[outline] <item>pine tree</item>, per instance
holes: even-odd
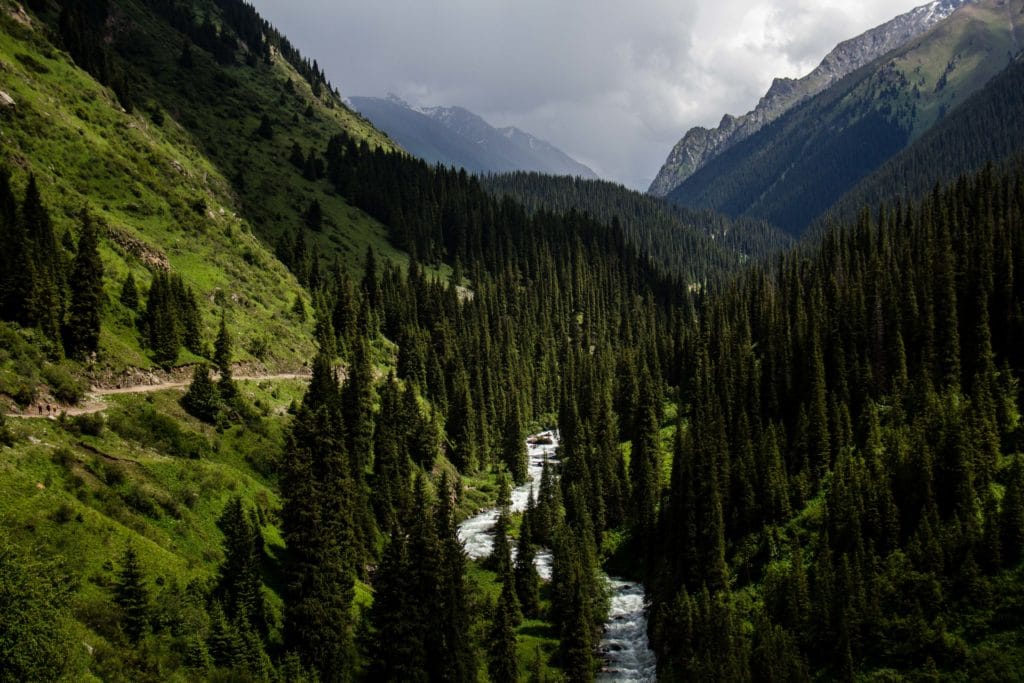
[[[43,204],[34,175],[29,177],[21,212],[21,220],[25,236],[32,242],[30,252],[34,276],[33,289],[27,293],[28,309],[31,323],[39,328],[51,342],[55,343],[59,352],[61,339],[60,332],[65,310],[64,293],[66,288],[64,262],[53,229],[49,213]]]
[[[258,136],[268,140],[272,139],[274,136],[274,131],[272,122],[268,114],[263,114],[260,124],[256,132]]]
[[[193,376],[187,392],[181,399],[181,405],[188,413],[199,419],[209,423],[214,423],[221,408],[220,398],[210,376],[210,367],[204,363],[199,363],[193,369]]]
[[[372,451],[373,435],[373,405],[374,401],[373,382],[373,374],[367,344],[363,342],[357,343],[345,385],[342,391],[342,408],[346,430],[346,444],[351,460],[351,471],[359,481],[369,462]]]
[[[1024,548],[1024,466],[1018,454],[1011,466],[1002,505],[1000,521],[1001,541],[1002,554],[1004,563],[1008,566],[1014,566],[1020,562]]]
[[[238,391],[233,379],[231,370],[232,356],[232,340],[226,324],[226,313],[222,311],[219,330],[214,347],[214,362],[220,375],[217,388],[221,398],[227,403],[233,400],[238,396]]]
[[[452,492],[447,473],[443,473],[438,486],[438,503],[436,509],[436,520],[437,534],[440,545],[440,584],[438,592],[439,602],[434,611],[435,626],[438,630],[440,646],[435,665],[440,669],[436,672],[438,680],[468,683],[477,679],[477,660],[470,633],[471,619],[468,607],[468,592],[465,576],[466,555],[454,519]]]
[[[83,358],[98,350],[100,331],[100,313],[104,299],[103,284],[103,266],[98,249],[98,233],[94,224],[87,211],[83,210],[81,214],[82,227],[72,271],[72,291],[68,322],[64,329],[65,350],[71,355],[77,358]]]
[[[408,540],[402,531],[396,530],[386,548],[374,578],[375,598],[370,610],[369,618],[373,631],[369,669],[372,680],[393,681],[428,681],[423,638],[427,636],[409,616],[408,610],[423,597],[417,595],[413,584],[414,568],[411,564],[408,549]]]
[[[25,325],[30,323],[30,298],[35,288],[35,268],[32,256],[32,245],[17,214],[17,202],[10,188],[10,176],[6,169],[0,168],[0,308],[0,319],[12,321]]]
[[[144,578],[137,554],[133,545],[129,542],[121,558],[121,565],[114,588],[114,600],[122,612],[122,627],[130,642],[137,643],[149,628],[149,595],[144,583]]]
[[[639,538],[647,538],[655,528],[657,503],[660,496],[659,477],[659,443],[656,398],[654,394],[653,382],[645,368],[642,374],[639,403],[636,410],[635,424],[630,464],[630,479],[632,490],[631,506],[633,523]]]
[[[247,514],[240,497],[234,496],[228,502],[218,521],[218,526],[224,535],[224,560],[220,567],[215,594],[222,603],[227,617],[234,621],[243,620],[264,635],[268,629],[268,611],[262,589],[260,570],[263,540],[254,512]]]
[[[536,550],[532,538],[532,521],[534,517],[535,504],[531,490],[521,524],[514,566],[514,573],[516,593],[524,616],[533,618],[539,616],[539,586],[540,580],[535,566]]]
[[[304,214],[304,220],[307,227],[315,232],[321,232],[323,228],[323,212],[320,204],[317,199],[313,199]]]
[[[133,274],[130,271],[123,283],[120,295],[120,302],[129,309],[134,311],[138,309],[140,302],[138,290]]]
[[[315,669],[323,681],[348,681],[353,675],[355,660],[351,607],[354,594],[355,564],[360,556],[354,518],[362,501],[354,494],[340,411],[337,378],[329,359],[320,354],[314,360],[310,385],[288,433],[279,477],[282,497],[282,531],[286,546],[283,562],[284,588],[284,639],[286,649],[297,654],[304,666]]]
[[[149,347],[154,351],[154,360],[168,368],[177,360],[182,340],[182,327],[178,319],[177,301],[171,286],[171,280],[165,273],[158,271],[154,275],[149,291],[144,323]]]
[[[502,438],[502,449],[501,456],[509,471],[515,484],[520,485],[526,482],[528,474],[528,461],[524,435],[518,408],[513,400],[508,408]]]
[[[491,680],[497,683],[514,683],[519,680],[518,667],[516,630],[518,608],[510,572],[506,572],[489,635],[488,660],[488,671]]]

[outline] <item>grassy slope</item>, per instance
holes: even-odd
[[[19,440],[13,448],[3,448],[0,469],[0,524],[8,538],[44,557],[60,557],[80,580],[72,602],[75,634],[81,642],[97,648],[92,660],[80,656],[74,679],[84,675],[86,667],[102,670],[105,647],[118,648],[109,638],[112,615],[110,590],[122,551],[130,540],[138,550],[156,610],[166,609],[174,586],[184,588],[191,580],[210,581],[221,558],[221,534],[215,523],[229,497],[239,495],[247,506],[259,509],[269,556],[276,557],[283,548],[275,517],[280,504],[272,481],[260,473],[268,471],[271,454],[281,450],[284,408],[305,389],[302,381],[241,382],[242,393],[258,403],[268,416],[259,431],[234,427],[221,434],[187,416],[178,405],[179,391],[162,392],[145,399],[129,395],[114,397],[117,406],[108,411],[108,425],[99,436],[76,435],[54,420],[11,420],[8,425]],[[169,448],[122,437],[111,427],[119,421],[144,427],[150,423],[138,416],[141,407],[172,418],[185,433],[205,443],[205,456],[198,460],[174,456]],[[280,609],[276,578],[268,565],[268,596],[274,609]]]
[[[177,66],[184,37],[140,3],[124,0],[116,5],[111,37],[132,76],[135,111],[124,113],[111,91],[101,86],[51,43],[53,16],[35,17],[19,12],[11,1],[0,0],[0,68],[4,89],[17,105],[0,111],[0,163],[11,169],[17,194],[34,172],[59,234],[77,235],[78,213],[84,206],[106,225],[107,238],[101,242],[109,304],[105,312],[99,371],[152,366],[134,328],[133,314],[117,302],[121,282],[130,270],[144,293],[150,278],[143,258],[164,258],[199,295],[207,340],[212,341],[221,308],[227,309],[239,361],[255,360],[249,352],[262,345],[270,349],[263,360],[270,369],[294,368],[312,357],[312,322],[298,325],[289,312],[302,288],[273,255],[273,246],[281,233],[293,234],[311,200],[317,198],[324,210],[325,230],[307,234],[307,242],[318,244],[326,265],[337,255],[345,267],[358,273],[368,246],[385,258],[404,263],[408,257],[387,244],[383,227],[333,193],[325,181],[308,181],[286,161],[293,144],[322,151],[330,137],[341,130],[374,146],[394,147],[387,138],[329,94],[314,99],[310,87],[285,60],[275,56],[272,64],[221,66],[197,46],[192,48],[194,67],[188,71]],[[272,117],[276,134],[271,141],[253,135],[264,111]],[[179,363],[197,360],[183,350]],[[196,8],[213,12],[211,4],[199,1]]]
[[[408,256],[386,242],[384,227],[336,194],[325,180],[309,181],[288,160],[293,144],[298,143],[303,152],[323,153],[330,138],[341,130],[375,148],[397,149],[395,143],[326,90],[317,98],[308,83],[276,52],[271,64],[243,65],[241,49],[237,64],[219,65],[210,54],[197,47],[192,47],[193,67],[187,70],[178,64],[182,45],[187,39],[136,0],[120,0],[121,21],[114,35],[115,44],[132,72],[134,93],[144,107],[157,107],[179,121],[223,177],[229,179],[239,212],[266,244],[274,245],[282,234],[293,235],[312,199],[320,202],[324,215],[324,231],[305,235],[311,246],[316,242],[328,264],[336,255],[349,270],[360,270],[368,246],[385,258],[405,264]],[[270,118],[275,135],[266,141],[255,134],[265,113]],[[206,0],[195,0],[196,13],[219,17],[216,7]]]
[[[1003,2],[989,1],[963,7],[951,21],[941,23],[921,43],[903,51],[893,61],[894,66],[922,93],[912,131],[912,140],[923,134],[950,110],[968,98],[1004,68],[1021,48],[1017,36],[1024,36],[1024,3],[1019,0],[1007,0]],[[945,75],[945,84],[939,84]]]
[[[78,212],[84,207],[105,224],[108,238],[101,242],[109,304],[105,312],[100,354],[103,364],[115,368],[150,365],[133,326],[130,312],[117,302],[121,282],[130,270],[143,291],[151,278],[141,255],[162,255],[197,293],[204,316],[205,337],[212,341],[220,307],[227,307],[241,360],[253,339],[263,335],[270,343],[269,365],[279,367],[297,366],[312,355],[311,325],[297,325],[287,313],[300,287],[253,233],[249,223],[238,217],[236,201],[228,183],[197,146],[192,136],[169,116],[161,127],[139,113],[126,114],[117,106],[112,94],[75,66],[65,54],[52,48],[37,21],[29,28],[13,20],[6,5],[0,13],[0,69],[4,76],[4,88],[17,104],[1,118],[0,162],[13,171],[17,194],[31,172],[35,175],[58,232],[77,234]],[[129,250],[110,237],[136,239],[144,247]]]

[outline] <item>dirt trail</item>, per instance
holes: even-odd
[[[23,412],[5,412],[5,417],[32,419],[56,418],[62,413],[73,416],[100,412],[108,407],[103,397],[110,395],[139,394],[152,393],[165,390],[186,387],[191,382],[181,381],[167,381],[158,383],[112,388],[92,388],[81,403],[76,405],[44,404],[32,404]],[[233,377],[235,381],[277,381],[295,379],[309,379],[310,374],[285,373],[269,375],[245,375]]]

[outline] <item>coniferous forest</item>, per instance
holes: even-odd
[[[606,640],[616,577],[643,590],[642,631],[665,681],[1012,680],[1024,673],[1024,435],[1019,384],[1024,362],[1024,166],[1004,160],[948,181],[909,161],[898,169],[930,193],[870,190],[872,200],[795,243],[767,223],[684,209],[604,183],[521,174],[484,178],[420,161],[392,148],[344,105],[324,74],[243,1],[29,2],[30,24],[3,15],[0,70],[28,78],[16,109],[1,112],[0,228],[0,680],[508,681],[617,680]],[[94,91],[96,110],[76,100],[76,138],[115,140],[146,130],[116,162],[88,165],[110,182],[93,196],[71,146],[60,174],[50,169],[30,87],[57,72]],[[233,117],[182,113],[182,92],[164,93],[155,63],[193,73],[197,93],[213,84],[268,97],[248,110],[242,140],[202,126],[234,125]],[[468,555],[461,524],[493,508],[488,556]],[[1014,65],[977,103],[1012,101],[994,89],[1020,75]],[[301,189],[287,206],[268,188],[277,181]],[[915,153],[931,160],[944,149],[928,136]],[[522,506],[512,499],[533,473],[536,485]],[[555,457],[540,464],[531,459],[547,444]]]

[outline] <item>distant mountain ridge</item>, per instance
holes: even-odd
[[[794,107],[830,87],[846,76],[884,55],[907,44],[950,16],[955,11],[973,0],[935,0],[891,20],[854,38],[840,42],[811,73],[799,79],[776,78],[769,90],[753,110],[739,117],[725,114],[716,129],[696,127],[689,130],[673,149],[648,190],[653,196],[666,196],[702,167],[725,151],[756,133]]]
[[[390,93],[386,98],[352,96],[347,100],[374,124],[412,154],[429,162],[462,167],[473,173],[501,173],[521,170],[594,179],[598,177],[590,168],[578,162],[551,144],[515,127],[495,128],[478,115],[462,107],[415,107]]]
[[[667,198],[684,206],[721,211],[729,215],[767,220],[796,237],[860,181],[918,139],[1007,68],[1014,54],[1020,51],[1020,35],[1024,35],[1024,0],[977,0],[964,5],[925,34],[857,70],[811,98],[800,103],[756,133],[721,152],[672,191]]]

